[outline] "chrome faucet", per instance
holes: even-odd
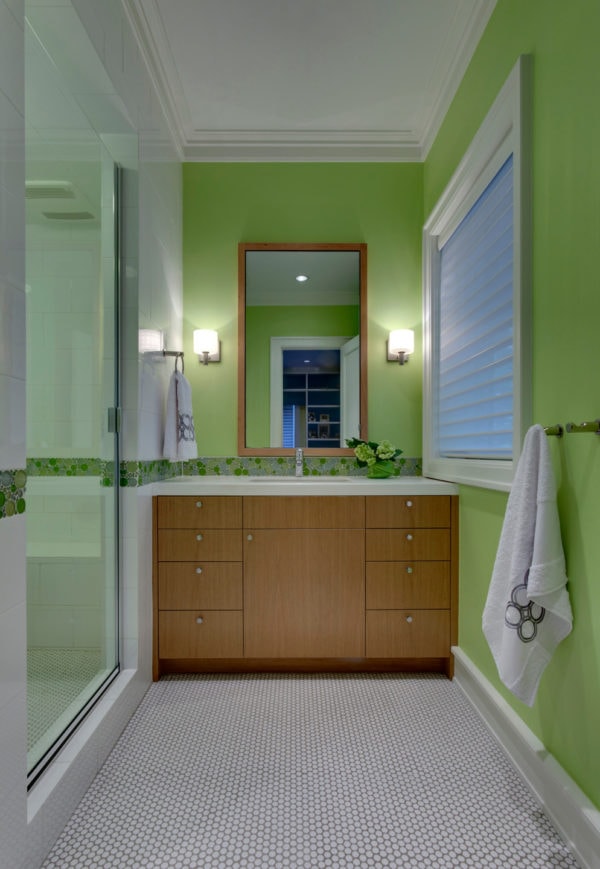
[[[296,448],[295,455],[295,476],[299,477],[303,476],[303,448]]]

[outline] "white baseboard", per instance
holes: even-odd
[[[596,808],[548,751],[543,744],[525,724],[500,694],[459,647],[453,647],[455,662],[454,679],[497,740],[560,834],[584,869],[600,869],[600,810]]]

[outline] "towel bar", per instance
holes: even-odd
[[[545,434],[549,436],[553,436],[562,437],[564,432],[563,426],[560,424],[553,425],[544,427]]]
[[[570,433],[581,433],[588,432],[600,434],[600,419],[596,419],[596,420],[584,422],[577,424],[570,422],[566,424],[566,431]]]
[[[177,361],[180,357],[182,364],[182,375],[184,372],[184,351],[170,351],[162,349],[162,356],[164,357],[166,356],[175,357],[175,368],[177,371]]]

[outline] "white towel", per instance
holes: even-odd
[[[197,458],[198,452],[195,436],[195,432],[192,408],[191,387],[188,381],[182,373],[175,371],[170,380],[167,398],[166,419],[163,452],[164,457],[174,461],[180,461]]]
[[[533,705],[541,676],[555,648],[572,630],[572,618],[556,500],[556,487],[547,440],[542,426],[536,424],[527,432],[509,497],[494,568],[483,616],[483,631],[494,657],[501,680],[516,696],[529,706]]]

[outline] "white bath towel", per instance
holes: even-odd
[[[195,435],[190,384],[182,373],[175,371],[172,376],[170,381],[167,398],[165,430],[163,452],[164,457],[174,461],[180,461],[197,458],[198,452]]]
[[[556,487],[547,440],[542,426],[536,424],[527,432],[510,493],[489,591],[483,614],[483,631],[494,657],[501,680],[516,696],[530,707],[534,702],[541,676],[556,647],[572,630],[572,618],[556,500]]]

